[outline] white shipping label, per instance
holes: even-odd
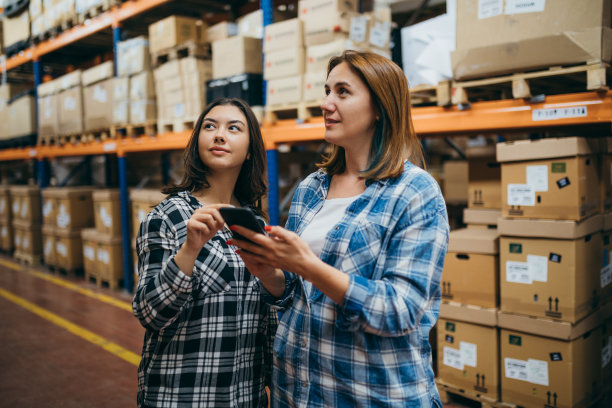
[[[30,241],[29,242],[29,237],[25,236],[22,241],[22,248],[24,249],[28,249]]]
[[[44,115],[45,118],[50,119],[51,117],[51,111],[52,107],[51,102],[51,98],[47,96],[48,97],[44,97],[44,105],[43,109]]]
[[[102,249],[98,249],[97,254],[97,260],[105,264],[109,264],[109,257],[110,259],[109,252],[106,250]]]
[[[514,14],[526,13],[537,12],[543,12],[545,8],[545,0],[506,0],[506,4],[505,8],[504,13],[509,15]]]
[[[6,206],[6,199],[4,198],[3,197],[0,201],[0,214],[4,214]]]
[[[524,381],[528,381],[528,362],[521,360],[509,358],[505,358],[504,361],[505,370],[505,374],[506,378]]]
[[[443,364],[457,369],[459,370],[463,370],[462,356],[461,351],[445,346],[443,352]]]
[[[12,206],[12,210],[14,214],[18,214],[19,213],[20,205],[19,201],[15,201]]]
[[[503,0],[478,0],[478,18],[483,19],[493,17],[502,14],[503,8]]]
[[[101,103],[106,103],[108,98],[106,89],[99,85],[98,85],[94,87],[93,99]]]
[[[527,184],[533,187],[534,191],[548,191],[548,165],[533,165],[531,166],[526,166],[526,176]]]
[[[530,272],[529,264],[526,262],[506,261],[506,281],[509,282],[525,284],[532,284],[532,278]]]
[[[528,359],[528,381],[531,383],[537,384],[545,386],[549,386],[549,382],[548,363],[544,361],[532,359]]]
[[[45,202],[43,208],[43,215],[44,217],[48,217],[52,211],[53,209],[53,202],[50,200],[46,201]]]
[[[84,246],[83,250],[84,252],[84,256],[88,259],[92,261],[95,261],[95,251],[93,247],[89,246]]]
[[[369,43],[380,48],[385,48],[390,40],[390,35],[391,29],[390,22],[386,21],[387,22],[379,22],[372,26],[370,30]]]
[[[29,203],[27,201],[23,201],[22,203],[21,210],[21,218],[22,218],[26,219],[28,214],[29,207]]]
[[[612,264],[608,264],[608,265],[601,269],[600,276],[601,284],[601,288],[604,288],[609,285],[612,281]]]
[[[17,235],[16,234],[14,238],[15,246],[18,248],[22,247],[21,246],[21,236]]]
[[[56,220],[57,222],[57,226],[61,228],[65,228],[69,226],[70,224],[70,215],[63,213],[59,213],[61,214],[58,214]]]
[[[8,228],[5,226],[4,225],[1,229],[0,236],[1,234],[2,238],[6,238],[8,234]]]
[[[44,252],[45,257],[48,257],[53,249],[53,241],[52,239],[48,239],[45,243]]]
[[[525,184],[508,184],[508,205],[515,206],[535,206],[535,191],[532,185]]]
[[[174,116],[176,118],[183,118],[185,115],[185,104],[183,103],[177,103],[179,104],[175,104],[173,108]]]
[[[532,281],[547,282],[547,276],[548,258],[544,256],[531,255],[527,255],[527,263],[529,268],[529,272]]]
[[[67,255],[67,249],[66,245],[61,242],[58,242],[56,246],[56,252],[64,257],[68,256]]]
[[[367,28],[368,22],[366,16],[359,16],[357,17],[352,17],[350,26],[349,35],[350,40],[354,42],[366,42]]]
[[[65,111],[72,111],[76,110],[76,101],[74,98],[70,97],[65,97],[64,100],[63,106]]]
[[[602,363],[601,367],[604,368],[609,364],[612,357],[612,349],[610,343],[609,343],[604,347],[602,349]]]
[[[558,108],[540,109],[534,109],[532,112],[532,121],[556,120],[569,118],[586,117],[587,115],[587,106],[577,106],[575,107]]]
[[[476,344],[465,342],[460,342],[460,351],[463,365],[473,367],[477,367],[477,348]]]

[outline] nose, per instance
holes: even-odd
[[[216,133],[214,137],[214,142],[217,143],[225,143],[225,138],[221,129],[222,128],[219,128]]]
[[[323,100],[321,104],[321,110],[324,112],[333,112],[335,109],[335,105],[333,101],[332,93],[330,92]]]

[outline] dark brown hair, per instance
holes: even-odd
[[[409,86],[406,78],[401,68],[388,59],[375,53],[346,50],[340,56],[332,57],[328,63],[327,76],[338,65],[344,62],[358,75],[368,88],[374,105],[378,111],[380,118],[377,123],[371,147],[369,167],[361,172],[361,177],[365,179],[377,180],[396,177],[403,173],[405,159],[417,165],[424,166],[424,159],[420,142],[414,130],[411,117]],[[331,175],[341,173],[346,169],[345,153],[343,148],[332,144],[332,151],[323,161],[317,165]]]
[[[216,106],[232,105],[240,109],[246,118],[249,135],[249,145],[247,157],[241,168],[233,193],[241,204],[251,206],[263,217],[261,199],[267,192],[267,185],[265,177],[266,165],[266,153],[258,121],[248,104],[240,98],[217,98],[208,105],[199,117],[195,125],[184,155],[185,161],[185,173],[180,183],[167,186],[162,189],[163,194],[170,194],[182,191],[193,192],[210,187],[207,178],[210,169],[202,162],[199,153],[199,136],[204,118]]]

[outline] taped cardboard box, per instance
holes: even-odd
[[[4,221],[0,221],[0,248],[4,251],[9,252],[13,250],[14,246],[14,233],[13,228],[10,222],[6,224]]]
[[[149,42],[147,36],[140,36],[128,40],[119,42],[117,46],[117,74],[120,76],[125,76],[139,73],[151,69],[150,61]]]
[[[93,203],[94,201],[95,224],[96,230],[101,233],[113,236],[121,236],[121,230],[120,193],[118,189],[106,189],[104,190],[97,190],[92,193]]]
[[[38,256],[42,255],[42,243],[41,224],[31,224],[30,222],[21,220],[13,220],[13,224],[15,241],[15,250],[23,255],[32,256]]]
[[[601,255],[603,248],[601,230],[601,225],[584,236],[574,239],[509,237],[502,236],[500,240],[500,307],[501,311],[518,313],[536,317],[545,317],[575,323],[591,313],[599,307],[601,300],[600,296],[601,290],[600,285]],[[537,228],[537,222],[527,228]]]
[[[9,224],[12,217],[11,214],[11,198],[9,186],[0,186],[0,223]]]
[[[113,98],[113,101],[124,101],[129,99],[130,91],[130,77],[117,77],[113,79],[113,90],[112,94]]]
[[[55,187],[45,189],[46,197],[55,200],[56,216],[55,226],[60,230],[70,230],[86,228],[94,225],[93,201],[92,196],[93,188],[89,187]]]
[[[44,261],[46,266],[59,266],[56,255],[56,238],[55,227],[52,225],[43,224],[42,229],[42,235],[43,255]]]
[[[496,230],[480,229],[459,229],[451,232],[449,238],[449,247],[444,266],[442,282],[442,300],[490,308],[497,308],[499,295],[498,290],[499,279],[498,242],[498,234]]]
[[[85,229],[80,232],[84,243],[83,255],[84,259],[84,266],[89,270],[88,275],[102,282],[108,283],[111,289],[115,289],[120,281],[124,279],[122,262],[123,264],[122,237],[116,237],[106,234],[102,234],[98,231],[94,229]],[[91,259],[93,254],[94,260]]]
[[[330,58],[341,55],[346,48],[346,40],[342,38],[331,42],[318,45],[308,46],[306,49],[306,73],[314,73],[327,72],[328,65]]]
[[[350,28],[350,19],[355,15],[352,13],[343,13],[333,12],[326,14],[313,14],[303,19],[304,29],[304,43],[307,47],[315,45],[326,44],[340,39],[347,41]]]
[[[495,157],[489,158],[471,158],[468,162],[468,208],[501,209],[501,173],[500,164],[496,162]]]
[[[93,228],[91,229],[85,229],[81,230],[81,235],[83,251],[83,266],[87,280],[91,277],[98,278],[96,256],[97,244],[96,240],[99,233],[97,229]]]
[[[68,230],[59,228],[55,228],[55,235],[56,239],[55,258],[58,266],[66,270],[73,271],[83,267],[83,254],[81,234],[81,230]]]
[[[16,17],[4,17],[2,21],[3,43],[5,48],[23,41],[28,41],[30,36],[30,16],[29,11],[25,11]]]
[[[258,38],[242,37],[238,36],[215,42],[212,44],[213,54],[212,63],[213,79],[218,79],[240,74],[245,73],[262,73],[262,61],[261,42]]]
[[[264,27],[265,32],[263,44],[263,52],[267,54],[273,51],[283,50],[289,48],[299,48],[304,46],[303,21],[299,19],[296,18],[268,25]]]
[[[500,333],[501,359],[501,372],[502,399],[523,406],[553,406],[561,408],[583,407],[590,406],[601,388],[601,327],[595,327],[583,335],[568,341],[533,335],[517,331],[502,329]]]
[[[211,26],[206,29],[206,37],[208,42],[212,43],[216,41],[223,40],[233,36],[237,35],[238,31],[237,23],[231,22],[226,22],[221,22]]]
[[[469,226],[472,225],[495,226],[498,224],[498,220],[501,216],[501,210],[491,209],[477,209],[465,208],[463,212],[463,222]]]
[[[151,53],[156,53],[169,48],[183,44],[187,42],[193,42],[197,44],[201,44],[205,42],[205,26],[202,20],[189,17],[175,16],[171,16],[149,25],[149,45]]]
[[[580,220],[599,212],[600,204],[599,175],[597,151],[586,138],[570,137],[568,138],[553,138],[534,141],[525,141],[501,143],[497,145],[497,160],[502,162],[502,217]]]
[[[55,192],[53,188],[46,188],[41,191],[42,199],[42,209],[43,225],[48,226],[56,226],[57,210],[57,202],[56,198],[54,194]]]
[[[81,85],[62,91],[59,95],[59,135],[68,135],[81,134],[84,129],[83,106],[83,93]]]
[[[325,84],[327,75],[325,70],[318,72],[309,72],[304,75],[304,84],[302,96],[303,101],[308,102],[321,102],[325,97]]]
[[[391,40],[391,27],[392,25],[390,8],[384,9],[353,16],[351,17],[349,33],[349,38],[356,47],[375,47],[381,49],[389,49]]]
[[[338,12],[358,12],[358,4],[357,0],[300,0],[298,3],[298,17],[302,19],[313,16]]]
[[[22,96],[15,100],[14,100],[7,106],[9,114],[9,137],[16,137],[36,134],[36,125],[35,98],[31,95],[27,94]]]
[[[468,198],[468,183],[469,169],[467,161],[447,161],[443,163],[443,194],[446,201],[462,202],[466,202]]]
[[[438,379],[439,383],[464,390],[467,395],[474,396],[485,396],[497,401],[500,395],[499,360],[499,340],[498,329],[494,326],[487,326],[440,318],[437,326],[438,358]]]
[[[113,61],[106,61],[82,72],[82,86],[88,86],[101,81],[112,78],[114,75],[114,66]]]
[[[269,80],[267,84],[267,106],[279,106],[299,103],[302,99],[303,75],[298,75],[298,76]]]
[[[579,2],[568,0],[522,2],[506,1],[503,9],[502,2],[485,2],[476,0],[457,1],[456,49],[451,55],[454,78],[461,79],[486,76],[556,66],[570,65],[596,61],[610,62],[612,54],[612,29],[610,29],[610,0],[595,0],[587,2]]]
[[[59,96],[55,94],[40,96],[38,98],[38,132],[39,138],[52,138],[59,134],[59,113],[58,106]]]
[[[114,107],[112,102],[113,100],[112,92],[114,91],[115,83],[115,79],[108,79],[83,88],[84,118],[84,131],[96,131],[110,128],[113,122],[113,111]]]
[[[59,86],[58,92],[66,90],[72,88],[76,86],[82,86],[82,70],[76,70],[71,72],[56,79],[59,83],[58,88]]]
[[[263,39],[263,12],[261,8],[252,12],[242,16],[237,19],[238,36],[254,38],[259,39]]]
[[[157,105],[155,99],[145,99],[143,100],[131,100],[129,110],[129,123],[136,125],[140,125],[149,123],[153,122],[157,120]]]
[[[131,189],[129,193],[130,194],[132,221],[132,236],[137,236],[141,223],[146,217],[149,212],[162,201],[167,197],[158,190],[150,189]]]
[[[304,74],[305,66],[305,48],[298,46],[293,47],[266,53],[264,58],[265,62],[264,71],[264,79],[268,80],[300,75]]]
[[[154,99],[156,95],[155,90],[153,74],[151,71],[145,71],[138,74],[134,75],[130,78],[130,92],[129,96],[131,100]]]
[[[22,221],[30,224],[31,225],[38,225],[41,221],[41,208],[40,189],[35,186],[20,186],[10,186],[9,188],[12,199],[12,219],[15,221]]]

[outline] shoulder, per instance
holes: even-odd
[[[181,223],[189,219],[195,210],[194,204],[192,201],[193,197],[187,192],[181,192],[177,193],[173,193],[167,197],[156,206],[153,209],[149,214],[148,219],[160,219],[174,225]]]
[[[310,174],[303,180],[299,184],[295,194],[295,198],[302,198],[307,196],[311,194],[315,194],[323,184],[328,183],[329,176],[323,170],[319,170]]]

